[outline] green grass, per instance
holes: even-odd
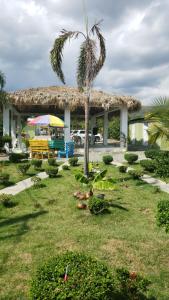
[[[41,171],[35,170],[33,166],[30,167],[26,175],[23,176],[19,171],[18,168],[18,164],[16,163],[11,163],[7,161],[3,162],[4,161],[0,162],[0,170],[3,172],[8,173],[10,174],[9,183],[7,185],[0,183],[0,189],[2,189],[10,185],[13,185],[18,182],[27,178],[35,175]],[[42,171],[48,164],[47,162],[43,162],[42,167]]]
[[[1,263],[0,284],[1,288],[0,299],[29,299],[29,291],[30,281],[32,274],[36,269],[39,263],[57,254],[67,250],[76,250],[83,251],[106,262],[111,267],[117,267],[124,266],[128,268],[132,271],[136,271],[149,278],[152,282],[149,293],[159,300],[167,300],[169,293],[169,236],[165,233],[163,229],[157,227],[155,217],[157,204],[160,199],[168,199],[169,195],[164,193],[153,193],[154,189],[149,185],[137,180],[131,180],[128,174],[119,174],[117,168],[110,166],[106,166],[109,175],[118,179],[118,191],[106,192],[106,199],[113,202],[109,213],[98,216],[91,215],[88,210],[81,211],[76,208],[76,201],[72,195],[76,190],[82,187],[75,181],[73,173],[77,168],[70,168],[74,171],[62,171],[61,176],[55,179],[47,179],[43,181],[46,186],[36,190],[32,188],[24,191],[13,198],[17,205],[12,208],[1,208],[0,231],[0,253]]]

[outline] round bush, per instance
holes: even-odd
[[[158,156],[159,156],[161,151],[160,150],[150,149],[151,150],[146,150],[144,153],[146,157],[147,158],[154,159]]]
[[[55,158],[49,158],[48,160],[48,164],[51,166],[56,166],[57,165],[56,160]]]
[[[113,161],[113,157],[110,155],[107,155],[103,156],[103,161],[105,164],[109,164]]]
[[[40,169],[42,165],[42,160],[38,159],[32,159],[31,163],[34,167],[36,169]]]
[[[101,300],[114,300],[114,283],[113,278],[107,266],[97,260],[90,257],[82,253],[67,252],[49,260],[47,263],[39,267],[32,281],[31,286],[31,299],[37,299],[42,300],[46,299],[51,300],[55,299],[66,300],[68,299],[73,300],[77,300],[81,299],[90,300],[94,299]],[[67,278],[65,275],[67,268]]]
[[[145,159],[140,161],[140,165],[147,171],[152,172],[154,172],[156,168],[156,164],[154,160]]]
[[[125,161],[126,159],[129,164],[133,164],[134,162],[138,160],[138,155],[133,153],[127,153],[124,155]]]
[[[103,199],[95,197],[92,197],[89,199],[88,206],[91,213],[96,215],[101,213],[108,208],[108,203],[105,203],[107,202]]]
[[[18,165],[18,169],[21,174],[24,175],[26,174],[29,169],[31,164],[29,163],[22,163]]]
[[[58,168],[53,166],[50,166],[45,169],[45,170],[47,174],[48,174],[50,178],[54,178],[57,177],[58,172]]]
[[[73,158],[69,158],[69,164],[72,166],[77,166],[78,160],[78,158],[76,157],[71,157]]]
[[[10,175],[9,174],[4,172],[0,172],[0,183],[5,184],[9,182],[9,179]]]
[[[62,168],[64,170],[69,170],[69,166],[67,165],[63,165]]]
[[[120,165],[122,166],[118,166],[120,167],[118,168],[120,173],[126,173],[127,169],[127,166],[123,165]]]
[[[9,194],[0,194],[0,202],[4,207],[8,208],[14,206],[14,202],[13,204],[12,199],[13,196]]]
[[[140,176],[144,176],[143,175],[142,171],[138,170],[129,170],[128,173],[133,179],[139,179],[142,177]]]
[[[22,159],[26,159],[30,156],[29,155],[28,153],[11,153],[9,156],[9,161],[13,163],[17,163],[21,161]]]

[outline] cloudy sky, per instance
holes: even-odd
[[[106,41],[107,56],[105,64],[94,84],[95,88],[118,94],[123,94],[134,95],[145,104],[150,104],[155,97],[160,96],[169,95],[169,28],[168,24],[169,14],[169,0],[86,0],[85,5],[90,24],[103,18],[102,31]],[[6,90],[13,90],[40,86],[61,85],[51,68],[49,58],[49,53],[55,38],[63,27],[69,30],[84,30],[84,0],[0,0],[1,13],[0,18],[0,70],[6,74],[7,81]],[[63,67],[66,79],[66,84],[76,86],[76,64],[80,41],[73,41],[67,44],[64,51],[64,62]]]

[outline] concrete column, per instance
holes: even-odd
[[[3,109],[3,135],[10,135],[10,108],[9,106],[5,106],[4,104]]]
[[[96,127],[96,116],[95,115],[91,117],[91,145],[94,145],[94,139],[93,132],[93,128]]]
[[[64,114],[64,121],[66,126],[67,126],[64,130],[64,138],[65,142],[67,142],[71,140],[70,133],[70,111],[69,107],[65,107]]]
[[[11,131],[12,143],[12,147],[13,149],[16,145],[16,120],[14,118],[14,112],[12,109],[11,114]]]
[[[104,111],[104,121],[103,136],[103,144],[106,146],[108,143],[107,139],[108,141],[108,112],[106,111]]]
[[[128,110],[126,105],[124,105],[121,107],[120,116],[120,147],[122,148],[126,148],[127,146],[128,130]]]

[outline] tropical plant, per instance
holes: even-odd
[[[145,120],[151,123],[151,124],[148,130],[149,138],[149,142],[152,144],[156,143],[157,140],[163,138],[167,138],[165,139],[169,140],[169,117],[168,119],[169,113],[169,98],[165,97],[159,97],[154,101],[154,105],[151,112],[147,113],[145,117]]]
[[[77,38],[80,36],[82,36],[84,40],[80,48],[80,54],[78,59],[77,76],[77,84],[79,89],[84,92],[85,99],[85,126],[84,159],[84,174],[88,177],[89,149],[89,104],[91,97],[91,91],[93,82],[96,77],[101,69],[104,63],[106,56],[105,42],[100,30],[100,22],[94,24],[89,31],[88,25],[88,21],[86,21],[86,31],[85,33],[78,31],[68,31],[64,29],[62,30],[60,35],[56,39],[50,54],[51,63],[53,70],[57,75],[61,81],[65,84],[65,80],[64,75],[62,69],[62,54],[65,43],[72,38]],[[97,46],[94,36],[96,36],[99,43],[99,47],[100,53],[98,58],[97,54]]]
[[[5,76],[0,70],[0,108],[2,108],[2,105],[7,104],[9,102],[9,98],[8,95],[4,90],[4,89],[6,82]]]

